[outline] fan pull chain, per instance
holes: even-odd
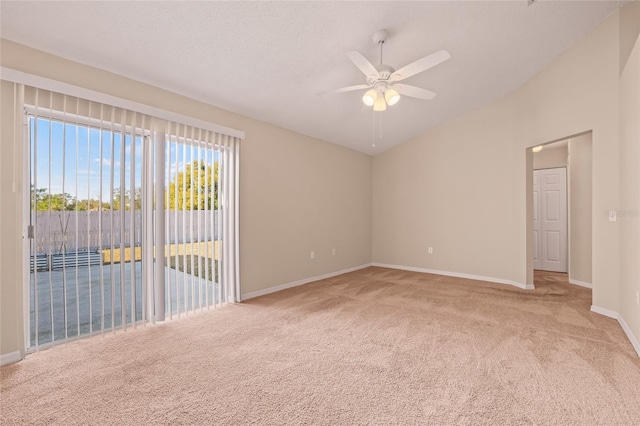
[[[376,113],[374,110],[373,114],[372,129],[372,147],[376,148]],[[382,140],[382,130],[383,132],[382,123],[383,125],[382,116],[382,112],[378,112],[377,114],[378,120],[378,138]]]
[[[375,111],[372,111],[372,147],[374,147],[376,146],[375,141],[375,114],[376,116]]]

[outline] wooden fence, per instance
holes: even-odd
[[[100,250],[111,246],[120,247],[122,237],[124,246],[130,246],[132,231],[135,245],[141,244],[143,226],[152,226],[152,224],[143,223],[141,211],[135,211],[132,225],[131,211],[125,211],[124,223],[121,222],[120,211],[107,212],[85,211],[80,212],[70,211],[56,211],[54,212],[38,212],[32,215],[32,222],[35,226],[34,237],[31,254],[56,254],[66,252],[75,252],[89,250]],[[218,239],[217,229],[213,232],[211,225],[213,219],[218,228],[220,217],[219,211],[172,211],[166,211],[165,221],[169,224],[169,232],[166,238],[167,243],[174,244],[195,241],[209,241]],[[204,224],[208,220],[206,234]]]

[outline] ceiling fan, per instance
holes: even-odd
[[[362,98],[364,105],[373,106],[373,111],[382,111],[386,110],[387,105],[391,106],[396,104],[400,99],[400,95],[426,100],[434,99],[437,93],[421,88],[404,84],[399,84],[399,82],[429,69],[449,59],[451,55],[445,49],[424,57],[405,66],[396,71],[393,67],[382,63],[382,46],[388,38],[388,33],[384,30],[378,30],[372,37],[374,44],[380,46],[380,65],[374,66],[358,51],[348,51],[348,56],[354,64],[366,77],[366,84],[356,85],[330,90],[321,94],[336,93],[368,89]]]

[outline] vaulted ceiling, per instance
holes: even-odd
[[[562,1],[538,0],[528,7],[527,0],[509,1],[385,2],[151,2],[57,2],[1,1],[0,37],[173,91],[254,118],[370,154],[376,154],[434,127],[516,90],[626,1]],[[364,91],[318,96],[323,90],[364,83],[366,77],[348,60],[347,51],[358,50],[375,64],[380,54],[370,37],[378,29],[386,29],[391,36],[384,46],[384,62],[396,69],[440,49],[447,49],[453,58],[404,82],[438,92],[436,99],[427,102],[406,97],[383,113],[376,113],[374,132],[374,113],[360,101]]]

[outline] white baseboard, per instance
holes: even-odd
[[[580,286],[592,289],[592,284],[590,283],[585,282],[569,278],[569,283]]]
[[[607,309],[592,305],[590,310],[595,313],[597,313],[617,320],[630,341],[635,350],[640,358],[640,343],[622,316],[618,313]]]
[[[373,265],[369,264],[364,264],[358,266],[345,269],[321,275],[300,280],[276,286],[271,287],[253,292],[242,294],[241,299],[242,301],[257,297],[276,292],[286,289],[329,278],[365,268]]]
[[[590,307],[591,312],[597,313],[617,320],[619,316],[617,312],[606,309],[595,305],[591,305],[591,309]]]
[[[639,357],[640,357],[640,343],[622,316],[619,316],[617,319],[621,326],[625,332],[631,343]]]
[[[474,280],[511,285],[522,289],[533,290],[534,286],[531,284],[525,284],[503,279],[459,273],[446,271],[436,270],[405,266],[377,263],[373,263],[372,266],[403,270],[417,272],[433,274]]]
[[[20,351],[17,351],[6,354],[4,354],[0,355],[0,366],[2,366],[14,363],[20,361],[22,358],[20,354]]]

